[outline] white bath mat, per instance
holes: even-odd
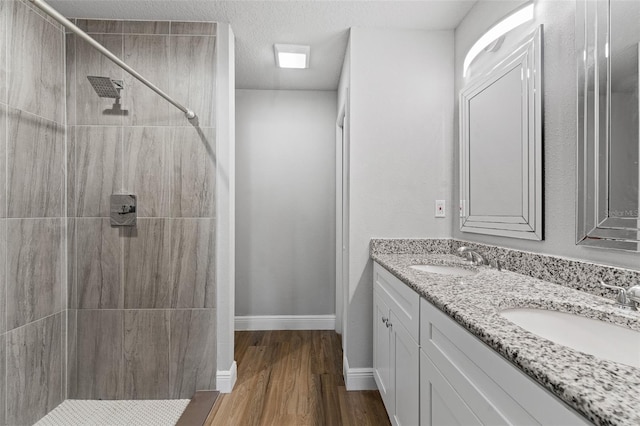
[[[190,400],[124,400],[112,401],[90,400],[66,400],[35,424],[35,426],[159,426],[174,426],[186,408]]]

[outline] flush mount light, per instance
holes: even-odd
[[[485,33],[470,49],[465,58],[463,65],[463,77],[465,77],[469,67],[478,54],[486,48],[490,44],[506,34],[513,29],[526,22],[534,19],[534,4],[531,3],[515,12],[499,22]]]
[[[300,45],[274,44],[274,46],[276,65],[280,68],[284,68],[305,69],[309,67],[310,46]]]

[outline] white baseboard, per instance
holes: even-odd
[[[237,378],[237,365],[234,360],[229,370],[217,370],[216,379],[216,390],[222,393],[231,393],[236,382]]]
[[[347,357],[343,355],[343,374],[345,385],[347,391],[374,390],[378,390],[374,377],[372,368],[349,368]]]
[[[267,315],[265,316],[235,316],[235,330],[240,331],[265,330],[335,330],[335,315]]]

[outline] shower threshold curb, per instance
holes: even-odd
[[[197,426],[204,425],[220,393],[217,391],[197,391],[194,395],[176,424],[176,426]]]

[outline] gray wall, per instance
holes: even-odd
[[[16,425],[31,424],[64,400],[63,386],[64,336],[65,283],[64,220],[65,213],[64,194],[65,105],[64,100],[64,34],[61,27],[48,21],[22,2],[1,0],[0,8],[0,424]]]
[[[67,195],[68,215],[69,359],[68,398],[104,399],[190,398],[197,389],[215,389],[216,358],[215,305],[215,168],[214,89],[215,23],[191,24],[172,22],[98,21],[78,20],[77,24],[143,75],[198,113],[200,127],[193,127],[179,111],[100,55],[75,35],[67,35],[67,66],[68,168]],[[109,222],[109,195],[115,192],[134,193],[138,198],[138,222],[136,228],[113,228]],[[87,80],[87,74],[125,80],[121,103],[129,115],[105,115],[102,111],[111,107],[111,100],[97,97]]]
[[[236,316],[267,315],[318,315],[335,313],[335,154],[336,92],[312,91],[286,91],[236,90],[237,187],[236,191]]]
[[[349,77],[350,114],[349,253],[349,302],[347,307],[346,330],[347,342],[345,351],[350,368],[364,368],[372,366],[372,298],[373,266],[368,254],[370,238],[437,238],[450,236],[450,220],[434,217],[436,199],[446,199],[451,216],[451,164],[453,137],[452,121],[453,111],[453,31],[390,30],[351,28],[349,71],[343,77]]]
[[[577,123],[576,101],[577,93],[575,48],[575,1],[536,0],[535,4],[536,10],[536,24],[544,24],[544,66],[544,224],[545,241],[537,242],[459,232],[459,220],[452,216],[453,237],[464,240],[606,264],[640,270],[640,254],[611,250],[606,250],[575,245],[575,226]],[[462,66],[465,55],[474,42],[490,27],[521,2],[480,1],[471,10],[456,30],[456,95],[463,88]],[[456,136],[453,179],[454,185],[454,199],[459,199],[459,188],[457,152],[458,140]]]

